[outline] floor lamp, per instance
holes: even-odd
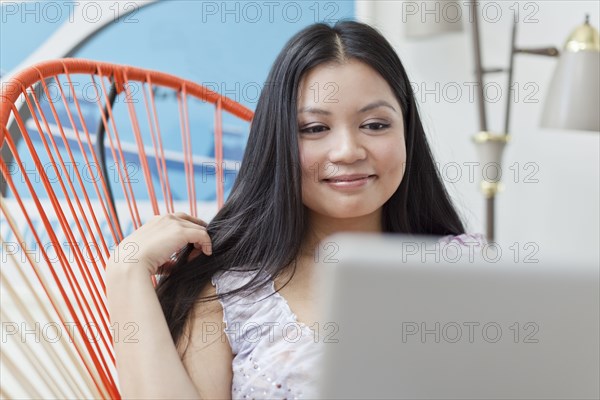
[[[508,69],[486,69],[482,66],[477,1],[470,1],[472,19],[473,41],[475,56],[475,68],[478,87],[478,106],[480,131],[471,138],[476,145],[480,166],[495,166],[498,172],[501,170],[503,151],[510,139],[509,130],[511,91],[513,84],[514,58],[518,54],[540,55],[559,58],[549,89],[542,115],[541,126],[549,128],[600,131],[599,102],[600,88],[600,38],[597,30],[589,24],[589,17],[586,16],[585,23],[575,29],[568,38],[562,52],[553,47],[525,49],[516,46],[517,23],[513,22],[512,33],[512,41],[509,65]],[[486,117],[483,78],[486,73],[508,72],[508,94],[506,105],[504,133],[496,133],[488,131]],[[488,176],[487,171],[483,171],[483,179],[480,184],[486,203],[486,235],[489,242],[495,241],[495,222],[494,217],[495,195],[502,190],[499,173],[494,176]]]

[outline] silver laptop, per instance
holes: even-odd
[[[483,253],[465,251],[457,252],[458,246],[438,244],[433,238],[422,236],[339,234],[326,239],[329,254],[321,253],[318,283],[326,298],[323,319],[330,323],[329,334],[319,337],[325,348],[320,380],[320,397],[328,399],[510,399],[537,399],[600,398],[599,269],[597,260],[582,260],[572,253],[560,258],[544,256],[541,250],[535,257],[521,248],[521,254],[500,245],[487,247]]]

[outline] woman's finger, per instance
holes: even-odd
[[[204,227],[207,227],[207,223],[201,219],[188,214],[183,212],[177,212],[173,214],[180,218],[191,222]]]
[[[186,238],[189,243],[194,243],[194,247],[197,248],[199,244],[203,252],[207,255],[212,254],[212,242],[206,230],[202,230],[186,228]]]
[[[188,220],[178,220],[180,221],[176,221],[180,224],[180,226],[184,228],[188,228],[192,229],[201,230],[205,232],[207,231],[207,228],[206,227],[190,221]]]

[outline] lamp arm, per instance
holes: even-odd
[[[512,91],[513,81],[514,59],[516,52],[517,47],[516,46],[517,24],[516,20],[517,19],[513,20],[513,24],[511,36],[511,50],[509,58],[508,75],[508,95],[506,101],[504,129],[503,133],[506,135],[508,134],[510,126],[510,114]]]
[[[478,1],[471,0],[468,5],[472,8],[470,13],[473,17],[472,22],[474,51],[475,69],[477,84],[477,94],[479,117],[480,131],[487,131],[487,122],[485,104],[483,79],[484,71],[482,64],[482,59],[480,37],[478,17]]]
[[[514,53],[525,54],[545,56],[553,57],[557,57],[560,55],[560,51],[555,47],[545,47],[543,48],[515,48],[513,51]]]
[[[508,96],[506,101],[504,135],[508,134],[510,127],[510,113],[512,94],[514,62],[514,58],[516,54],[524,54],[554,57],[559,56],[560,52],[556,47],[523,48],[519,48],[516,46],[517,24],[517,20],[514,19],[511,38],[511,49],[509,61],[509,66],[507,70],[508,74]]]

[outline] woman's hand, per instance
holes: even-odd
[[[126,260],[108,260],[112,264],[111,269],[122,268],[121,264],[128,264],[126,268],[146,268],[148,274],[153,275],[159,273],[159,267],[173,261],[172,256],[177,252],[181,253],[182,248],[189,244],[193,244],[194,249],[187,259],[193,258],[201,252],[207,255],[212,255],[212,244],[206,229],[207,224],[202,220],[182,212],[155,216],[120,242],[117,249],[115,249],[116,254],[129,254]]]

